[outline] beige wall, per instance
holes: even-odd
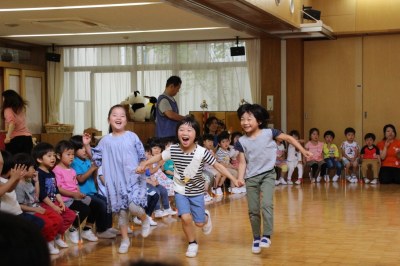
[[[333,1],[319,0],[309,0],[305,2],[314,8],[321,11],[321,18],[325,24],[330,26],[336,34],[365,33],[399,31],[400,29],[400,1],[393,0],[389,1],[379,0],[337,0]]]

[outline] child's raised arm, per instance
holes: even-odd
[[[160,154],[153,156],[149,159],[145,161],[141,161],[140,164],[136,170],[136,174],[137,173],[143,174],[148,166],[153,164],[154,163],[158,162],[162,160],[162,155]]]
[[[294,138],[291,136],[284,133],[280,133],[276,138],[279,140],[288,142],[297,148],[304,156],[308,158],[312,156],[313,154],[309,151],[305,150],[303,146]]]

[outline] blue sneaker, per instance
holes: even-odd
[[[252,253],[257,254],[261,252],[260,241],[260,239],[255,239],[253,240],[252,249]]]

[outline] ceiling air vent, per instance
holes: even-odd
[[[105,25],[92,21],[80,19],[78,18],[55,18],[53,19],[37,19],[29,20],[32,24],[39,25],[46,27],[48,27],[67,30],[73,30],[92,29],[97,27],[100,28],[105,28]]]

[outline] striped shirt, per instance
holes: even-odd
[[[174,190],[181,195],[192,196],[202,195],[205,190],[205,181],[202,174],[204,163],[208,163],[209,165],[213,165],[216,161],[212,154],[206,149],[196,144],[194,151],[188,154],[183,152],[179,145],[180,144],[174,144],[169,147],[171,148],[162,152],[162,159],[165,161],[171,159],[174,163]]]

